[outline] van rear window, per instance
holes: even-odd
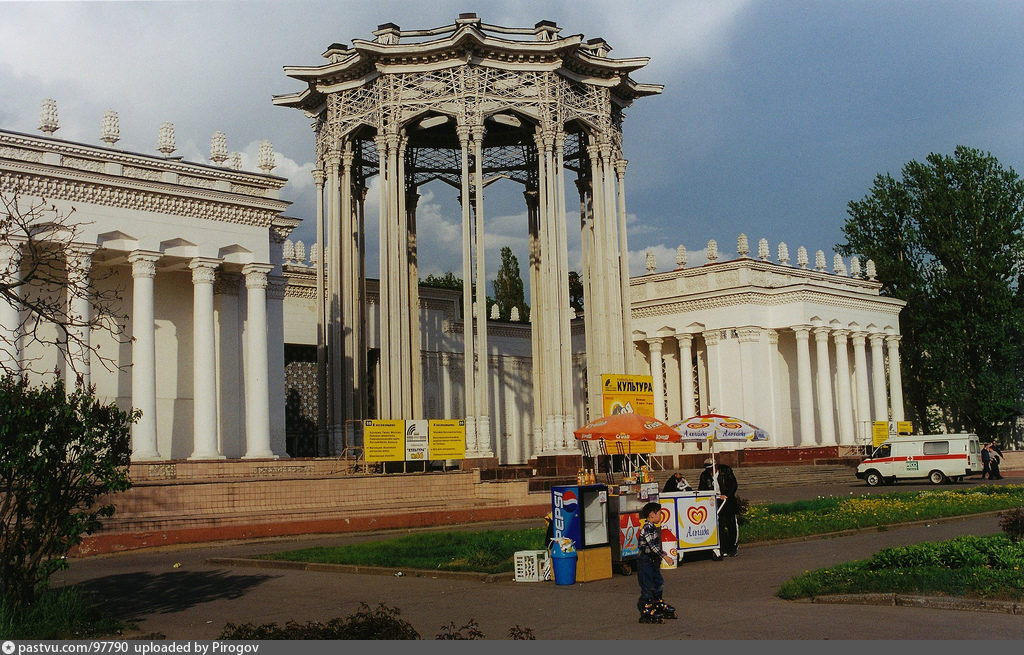
[[[949,453],[949,441],[931,441],[929,442],[924,442],[923,447],[923,454],[928,455],[940,455]]]

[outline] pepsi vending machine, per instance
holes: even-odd
[[[577,550],[600,547],[609,545],[609,496],[607,484],[557,486],[551,487],[553,532],[555,538],[567,537],[571,540]]]

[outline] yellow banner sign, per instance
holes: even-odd
[[[889,423],[885,421],[876,421],[872,423],[872,441],[874,448],[882,444],[885,440],[889,438]]]
[[[369,462],[403,461],[405,456],[405,420],[364,420],[363,425],[364,459]]]
[[[912,422],[908,421],[900,421],[896,423],[897,427],[897,433],[901,435],[907,435],[912,434],[913,430]]]
[[[466,443],[465,420],[430,420],[428,429],[429,451],[429,459],[461,459],[465,458]]]
[[[633,413],[650,416],[654,416],[654,406],[653,379],[651,375],[626,375],[602,374],[603,415],[608,416],[621,413]]]
[[[656,441],[651,441],[605,440],[605,446],[606,452],[612,455],[639,454],[648,454],[656,452]]]

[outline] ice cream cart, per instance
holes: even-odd
[[[626,483],[611,488],[608,525],[612,564],[613,568],[623,575],[630,575],[635,569],[635,560],[638,554],[638,534],[641,524],[639,513],[641,508],[648,502],[658,502],[658,486],[657,482],[643,483]]]
[[[715,491],[681,491],[661,493],[658,500],[662,507],[662,547],[665,552],[674,553],[677,562],[681,562],[685,553],[707,550],[711,550],[716,559],[721,556],[716,497]]]

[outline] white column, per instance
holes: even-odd
[[[628,161],[619,157],[615,162],[615,167],[617,186],[617,225],[618,229],[619,251],[620,290],[622,310],[623,350],[625,367],[623,372],[627,374],[632,372],[629,359],[632,347],[631,306],[629,283],[629,265],[626,220],[626,205],[624,177]]]
[[[837,388],[839,415],[839,443],[846,445],[853,444],[855,440],[855,432],[852,405],[847,337],[850,330],[838,329],[833,332],[835,344],[837,368]]]
[[[475,416],[476,412],[474,328],[472,285],[472,236],[469,155],[469,126],[459,125],[456,130],[460,142],[461,180],[460,200],[462,216],[463,330],[463,376],[464,418],[466,422],[466,449],[468,454],[476,451],[477,433]]]
[[[449,420],[452,416],[454,409],[452,402],[453,391],[451,386],[450,361],[450,354],[446,352],[440,353],[441,379],[440,399],[439,400],[441,417]]]
[[[650,369],[650,373],[652,377],[654,397],[654,417],[665,421],[664,402],[664,387],[663,383],[664,365],[662,353],[662,348],[664,339],[659,337],[647,339],[650,355],[649,359]]]
[[[901,337],[898,335],[890,335],[885,338],[888,349],[889,377],[889,387],[890,403],[893,421],[904,421],[904,410],[902,393],[901,368],[898,346]]]
[[[73,389],[79,379],[84,388],[90,387],[91,324],[91,305],[89,299],[90,275],[94,246],[73,246],[69,249],[67,260],[68,348],[66,364],[66,383],[69,390]]]
[[[708,413],[719,412],[723,410],[721,405],[723,397],[722,388],[722,371],[720,370],[721,358],[719,350],[719,342],[721,338],[720,330],[707,330],[702,333],[705,343],[707,378],[707,392],[704,404],[707,408]]]
[[[477,412],[478,449],[480,457],[494,456],[491,450],[489,375],[488,321],[486,295],[486,255],[484,226],[483,143],[484,129],[482,125],[472,127],[475,168],[473,176],[475,193],[474,198],[476,246],[475,253],[476,259],[477,345],[478,343]]]
[[[692,334],[680,334],[675,336],[679,347],[680,357],[681,407],[680,421],[698,414],[695,408],[694,382],[692,359]]]
[[[835,411],[833,403],[831,372],[828,344],[830,329],[826,327],[821,327],[815,329],[818,393],[818,411],[821,435],[821,445],[836,445],[835,427]]]
[[[0,372],[14,373],[20,371],[20,351],[19,347],[20,333],[20,309],[18,305],[4,297],[0,297]],[[0,245],[0,282],[7,286],[9,292],[17,294],[21,276],[20,271],[21,253],[19,248],[12,244],[4,243]]]
[[[766,377],[763,365],[758,363],[757,353],[761,338],[762,329],[760,327],[748,326],[737,329],[741,376],[739,382],[742,395],[742,405],[743,417],[759,425],[764,426],[763,413],[760,409],[762,399],[765,395],[765,390],[762,386]]]
[[[874,420],[886,422],[889,420],[886,398],[886,391],[883,346],[884,334],[870,334],[870,339],[872,358],[872,386],[874,406]]]
[[[213,286],[220,260],[205,258],[194,258],[191,263],[194,298],[193,307],[193,405],[194,410],[193,433],[193,451],[189,459],[222,459],[217,440],[216,369],[212,364],[216,358]]]
[[[327,327],[325,283],[324,275],[325,265],[325,250],[327,243],[325,228],[324,195],[325,177],[322,160],[320,166],[312,171],[316,189],[316,236],[319,252],[316,264],[317,310],[317,367],[316,371],[317,387],[317,445],[316,454],[321,457],[329,453],[328,437],[328,395],[327,382],[328,378],[327,341],[324,333]]]
[[[794,326],[793,330],[795,334],[797,347],[797,373],[799,404],[800,428],[800,446],[812,446],[816,444],[812,387],[812,375],[809,348],[809,342],[810,326]]]
[[[871,420],[870,401],[868,377],[868,369],[866,355],[866,332],[855,332],[850,339],[854,349],[855,380],[857,399],[857,439],[869,438],[871,433],[867,425]]]
[[[245,391],[246,403],[246,452],[242,459],[275,458],[270,446],[269,413],[269,387],[266,290],[268,283],[267,273],[274,268],[268,264],[248,264],[243,267],[247,292]]]
[[[142,415],[132,428],[132,461],[156,460],[161,458],[157,448],[154,297],[155,264],[161,256],[159,252],[145,251],[133,251],[127,260],[132,264],[133,290],[132,328],[132,401],[133,409],[141,410]]]

